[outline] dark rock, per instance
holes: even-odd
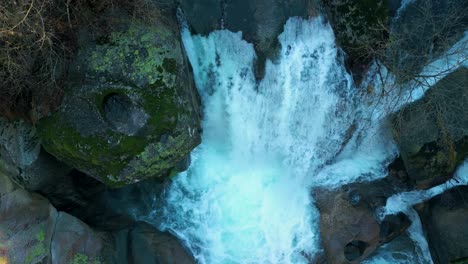
[[[404,82],[417,76],[425,65],[434,59],[442,55],[456,42],[463,37],[468,21],[468,14],[466,11],[468,7],[468,2],[464,0],[438,1],[439,0],[414,0],[407,4],[406,7],[400,10],[398,18],[394,18],[390,28],[390,36],[389,41],[385,43],[386,47],[385,53],[381,54],[380,58],[384,63],[396,76],[397,80]],[[459,50],[454,52],[464,52],[466,49],[466,45]]]
[[[334,190],[315,190],[314,195],[320,214],[320,223],[321,239],[326,257],[328,263],[358,263],[367,257],[381,245],[390,241],[404,232],[410,223],[407,217],[402,214],[395,216],[387,216],[382,220],[378,219],[377,213],[378,209],[384,206],[387,198],[396,193],[408,189],[406,185],[397,179],[392,177],[388,177],[374,182],[366,183],[355,183],[346,185]]]
[[[153,177],[163,179],[175,173],[175,168],[200,142],[200,118],[198,97],[181,43],[175,13],[160,12],[152,22],[132,18],[124,12],[116,10],[115,13],[105,14],[93,27],[83,31],[80,37],[78,55],[71,67],[69,85],[59,110],[48,117],[39,120],[38,133],[45,149],[60,160],[81,171],[113,187],[117,187]]]
[[[388,37],[385,28],[388,25],[389,17],[388,5],[386,0],[370,1],[338,0],[325,0],[324,5],[330,19],[338,43],[344,50],[348,56],[346,61],[348,69],[350,69],[356,82],[360,81],[364,73],[367,69],[367,65],[372,59],[373,54],[369,54],[371,50],[375,50],[380,45],[385,42]]]
[[[106,192],[106,186],[102,183],[95,179],[76,170],[73,170],[64,177],[58,179],[53,183],[46,186],[38,190],[39,193],[47,198],[54,206],[57,210],[66,212],[81,219],[86,219],[86,215],[83,211],[95,210],[94,214],[100,214],[107,208],[98,208],[96,203],[95,198],[105,192]]]
[[[23,187],[32,191],[36,191],[44,187],[52,184],[72,170],[70,167],[58,161],[52,156],[46,152],[41,147],[40,141],[37,136],[35,128],[31,124],[21,121],[10,122],[0,117],[0,171],[9,175],[12,180]]]
[[[426,207],[421,214],[421,219],[427,235],[432,257],[436,264],[451,263],[465,263],[468,259],[468,229],[465,227],[468,222],[468,186],[459,186],[431,199]]]
[[[318,14],[319,5],[319,1],[313,0],[290,0],[286,1],[278,0],[245,0],[237,1],[215,0],[192,1],[190,0],[180,0],[181,7],[194,33],[205,35],[214,30],[221,29],[226,29],[235,32],[242,31],[244,39],[253,44],[257,52],[257,78],[263,75],[263,69],[266,58],[273,58],[277,52],[279,45],[277,37],[282,31],[284,25],[289,18],[295,16],[306,17]]]
[[[157,264],[161,263],[168,264],[194,264],[196,263],[194,259],[175,237],[168,233],[159,231],[152,226],[143,222],[139,222],[136,226],[128,230],[123,230],[115,234],[117,258],[117,263],[140,263]]]
[[[444,182],[451,177],[455,169],[468,155],[468,93],[466,87],[468,87],[468,69],[462,67],[440,81],[426,93],[423,98],[402,108],[393,119],[394,135],[410,179],[418,188],[427,188]]]
[[[159,231],[152,226],[142,222],[130,222],[122,223],[111,231],[104,231],[91,228],[79,219],[64,212],[59,212],[42,196],[34,193],[30,193],[16,185],[5,175],[0,172],[0,263],[50,263],[54,264],[71,263],[77,264],[86,263],[165,263],[190,264],[195,263],[193,258],[174,236],[168,233]],[[107,221],[120,221],[107,215]]]

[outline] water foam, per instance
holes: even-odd
[[[194,73],[195,81],[203,102],[203,130],[202,143],[192,154],[192,164],[187,171],[178,175],[167,189],[162,207],[151,214],[161,229],[173,232],[185,243],[200,263],[308,263],[319,251],[318,214],[309,191],[311,186],[334,187],[350,182],[374,180],[386,176],[386,165],[398,154],[385,119],[387,109],[381,108],[377,98],[381,94],[367,95],[358,94],[353,86],[351,78],[346,72],[336,47],[332,28],[320,17],[307,20],[289,18],[279,39],[281,49],[276,62],[267,61],[264,80],[255,81],[253,69],[256,56],[253,46],[242,39],[242,35],[224,30],[212,32],[208,37],[192,36],[186,28],[182,30],[182,39]],[[364,82],[378,82],[370,77]]]

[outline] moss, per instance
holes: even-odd
[[[58,158],[78,168],[88,168],[88,173],[92,175],[110,175],[113,177],[103,178],[99,179],[112,186],[116,186],[120,185],[118,178],[121,171],[131,159],[134,156],[140,153],[144,148],[146,139],[136,136],[127,136],[111,131],[106,131],[105,139],[99,135],[86,137],[82,135],[68,124],[67,120],[63,120],[59,114],[42,120],[38,129],[43,141],[43,146],[48,152],[56,154]],[[106,139],[110,138],[119,144],[107,144]],[[56,124],[61,124],[60,131],[56,131]],[[107,181],[105,179],[116,179]]]
[[[155,45],[156,42],[162,43],[166,42],[171,42],[171,45],[180,45],[172,42],[177,41],[167,30],[162,27],[149,27],[137,22],[133,22],[120,31],[112,32],[109,38],[109,42],[103,45],[98,45],[88,50],[84,51],[88,60],[84,65],[89,65],[88,70],[93,72],[98,75],[111,76],[118,78],[122,77],[135,83],[152,85],[161,80],[167,85],[172,85],[175,81],[175,76],[171,75],[177,71],[177,64],[175,60],[167,58],[173,56],[174,50],[170,49],[169,45]],[[159,74],[155,74],[156,69],[161,66],[168,72],[159,72]]]
[[[33,260],[35,260],[39,257],[47,255],[47,248],[45,242],[45,230],[41,230],[36,234],[36,238],[37,242],[27,254],[24,263],[27,264],[31,263],[35,263],[38,262]]]
[[[193,103],[192,93],[188,75],[183,75],[183,58],[177,33],[173,29],[162,26],[150,26],[137,22],[125,22],[118,25],[116,31],[107,34],[106,41],[89,43],[80,52],[75,73],[71,74],[77,80],[67,92],[61,110],[39,121],[37,131],[46,150],[69,165],[97,178],[113,188],[149,177],[163,177],[199,143],[199,135],[192,137],[188,135],[188,129],[198,129],[199,125]],[[131,135],[123,133],[107,120],[104,105],[105,97],[113,93],[125,95],[134,107],[147,115],[144,125]],[[81,109],[92,116],[77,114]],[[170,138],[168,142],[159,142],[165,138]]]
[[[101,262],[99,260],[95,259],[94,260],[90,259],[87,255],[80,253],[78,253],[74,255],[73,260],[69,263],[72,264],[101,264]]]
[[[40,244],[35,245],[28,253],[25,260],[24,264],[35,263],[33,261],[37,258],[46,254],[47,253],[45,245],[42,243],[38,243]]]
[[[36,239],[40,242],[44,242],[45,240],[45,232],[46,231],[42,230],[36,235]]]

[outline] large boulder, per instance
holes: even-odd
[[[421,219],[427,233],[429,245],[432,257],[436,264],[455,263],[459,264],[468,262],[468,229],[465,227],[468,222],[468,186],[461,186],[453,189],[431,199],[421,214]]]
[[[187,61],[181,46],[180,37],[174,13],[166,14],[161,11],[151,23],[131,18],[123,12],[103,15],[102,20],[82,32],[79,42],[80,48],[76,59],[71,68],[69,84],[62,104],[59,110],[48,117],[41,119],[38,124],[38,133],[45,149],[60,160],[81,171],[111,186],[120,186],[136,182],[142,179],[153,177],[163,178],[186,168],[190,151],[200,143],[200,125],[199,102]]]
[[[419,188],[427,188],[444,182],[451,177],[455,169],[468,156],[468,89],[468,68],[461,68],[445,77],[429,90],[423,98],[402,108],[393,119],[394,135],[410,179]]]
[[[392,216],[388,216],[382,220],[378,218],[378,209],[384,206],[387,198],[393,194],[403,190],[407,190],[407,186],[397,179],[393,177],[388,177],[384,179],[369,183],[357,183],[349,184],[333,190],[323,189],[314,190],[314,195],[320,215],[320,225],[321,239],[327,263],[333,264],[358,263],[369,256],[381,245],[388,242],[402,233],[409,225],[409,221],[405,215],[401,214]]]

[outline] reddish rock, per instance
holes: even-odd
[[[380,246],[401,234],[409,226],[409,222],[405,215],[389,216],[382,221],[378,220],[375,212],[380,207],[385,205],[386,198],[405,187],[399,185],[394,178],[389,178],[369,183],[358,183],[350,184],[334,190],[325,190],[321,189],[315,190],[314,196],[320,213],[320,223],[321,239],[327,263],[332,264],[348,264],[359,263],[367,257]]]
[[[7,263],[50,263],[50,243],[57,215],[57,211],[46,199],[39,195],[29,193],[22,189],[17,189],[0,197],[0,256],[3,255]]]

